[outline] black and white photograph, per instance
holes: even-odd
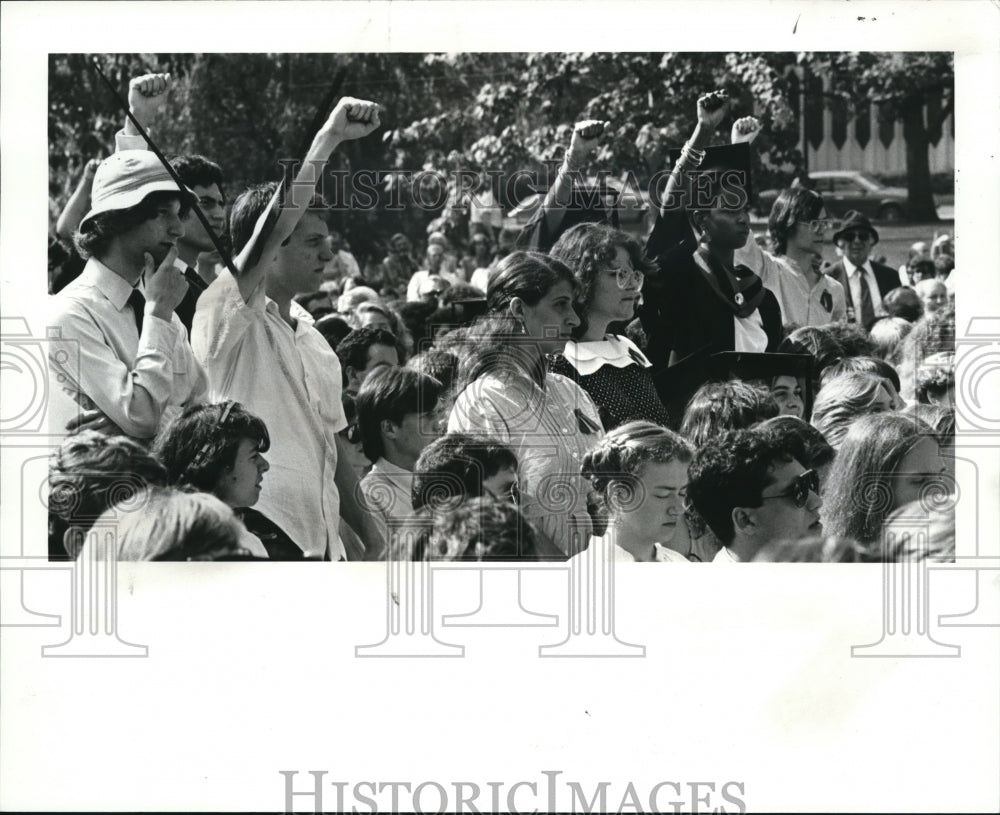
[[[0,632],[0,810],[63,811],[501,812],[994,811],[1000,804],[1000,492],[1000,346],[998,96],[997,7],[982,2],[878,3],[5,3],[2,32],[2,312]]]

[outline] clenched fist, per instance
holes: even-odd
[[[128,96],[129,110],[144,128],[153,120],[165,101],[167,92],[170,86],[170,73],[153,73],[133,78],[130,82]]]
[[[726,113],[729,100],[726,92],[721,90],[702,95],[697,102],[697,118],[699,123],[706,128],[714,130],[720,124]]]
[[[746,143],[752,143],[761,132],[762,126],[759,120],[751,116],[747,116],[739,119],[734,123],[731,132],[731,144]]]
[[[327,134],[344,141],[361,138],[371,133],[380,126],[379,107],[377,103],[346,97],[341,99],[331,114],[324,127]]]
[[[585,120],[575,124],[566,157],[566,163],[572,169],[579,169],[588,159],[596,147],[600,138],[609,123],[601,120]]]

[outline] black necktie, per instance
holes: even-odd
[[[144,295],[136,288],[134,288],[128,298],[127,303],[131,306],[138,333],[141,337],[143,322],[145,302]]]
[[[860,302],[861,322],[865,329],[870,328],[875,321],[875,315],[873,302],[868,282],[866,278],[866,271],[864,267],[858,267],[856,272],[859,276],[860,282],[861,304]]]

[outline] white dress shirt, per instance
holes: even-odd
[[[381,541],[387,553],[389,545],[391,532],[389,526],[391,520],[403,521],[412,519],[414,512],[412,504],[412,488],[414,473],[390,462],[383,457],[379,457],[369,472],[360,482],[359,487],[364,500],[363,532],[365,539],[370,542]]]
[[[859,267],[855,266],[845,255],[842,259],[846,273],[855,312],[860,322],[860,313],[862,298],[862,292],[861,287],[863,280],[867,283],[871,297],[875,317],[885,317],[887,313],[883,306],[880,290],[869,260],[860,268],[863,273],[859,275]]]
[[[338,533],[340,498],[334,479],[337,463],[336,433],[348,426],[342,405],[342,378],[340,362],[323,336],[313,328],[310,315],[293,301],[290,314],[298,321],[294,331],[280,315],[277,304],[266,296],[262,283],[245,303],[232,274],[225,269],[199,299],[193,325],[192,340],[195,355],[207,369],[213,401],[234,399],[265,422],[272,442],[267,454],[270,465],[256,509],[280,526],[307,556],[321,557],[328,553],[335,562],[345,555]]]
[[[152,315],[147,304],[141,337],[137,329],[133,310],[128,300],[134,289],[127,281],[95,258],[89,259],[82,275],[50,299],[49,325],[59,332],[51,338],[49,358],[50,376],[50,424],[53,434],[64,432],[66,422],[78,416],[80,410],[99,409],[128,435],[138,439],[150,439],[185,405],[205,400],[209,386],[206,374],[193,355],[184,326],[175,313],[168,322]]]
[[[712,563],[738,563],[742,561],[734,554],[730,548],[723,546],[718,552],[713,559]]]

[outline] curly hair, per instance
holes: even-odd
[[[770,484],[775,463],[793,461],[794,455],[786,440],[769,432],[754,428],[732,431],[715,436],[697,451],[689,469],[688,498],[699,515],[724,545],[731,544],[735,536],[732,513],[736,507],[759,507],[762,503],[762,492]]]
[[[722,382],[711,382],[699,387],[686,406],[679,433],[697,448],[723,431],[746,428],[758,422],[779,415],[780,409],[769,389],[739,380]]]
[[[637,240],[624,232],[601,223],[582,223],[574,226],[562,234],[549,252],[550,256],[564,263],[573,270],[578,286],[574,304],[582,323],[573,332],[573,337],[579,340],[587,331],[587,316],[593,304],[596,282],[599,273],[614,263],[618,248],[626,251],[635,270],[647,274],[655,271],[656,265],[646,258],[642,248]]]
[[[509,446],[497,440],[465,433],[449,433],[431,442],[421,453],[414,467],[411,498],[414,510],[430,505],[433,509],[446,504],[454,505],[456,501],[484,496],[483,481],[508,468],[516,471],[518,464],[517,455]]]
[[[892,490],[892,476],[907,453],[925,437],[934,438],[934,431],[917,418],[890,413],[860,416],[844,436],[828,479],[821,514],[824,532],[828,535],[852,538],[867,547],[877,542],[886,516],[895,508]]]
[[[820,431],[832,446],[838,447],[853,422],[860,416],[867,414],[879,398],[883,389],[883,378],[875,374],[861,373],[846,373],[827,381],[818,393],[813,409],[811,420],[813,427]]]
[[[233,467],[240,443],[244,439],[249,439],[256,443],[260,452],[266,452],[270,446],[270,439],[265,423],[257,416],[247,411],[239,402],[231,401],[215,404],[190,405],[159,433],[152,449],[166,468],[170,486],[190,486],[205,492],[214,492],[219,479]]]
[[[832,463],[837,453],[819,431],[803,419],[789,415],[780,415],[762,422],[757,428],[781,439],[781,444],[789,449],[794,457],[807,469],[817,469]]]
[[[95,431],[83,431],[68,437],[52,455],[49,473],[49,511],[72,525],[89,528],[95,519],[115,503],[129,498],[146,486],[165,486],[168,482],[168,473],[162,464],[153,457],[147,449],[132,439],[124,436],[108,436]]]
[[[470,499],[458,506],[433,513],[433,525],[424,554],[426,560],[471,561],[518,561],[538,559],[536,534],[533,527],[512,504],[486,497]]]
[[[183,219],[190,210],[190,199],[179,192],[159,191],[150,193],[139,203],[129,208],[98,213],[81,225],[74,237],[76,247],[81,256],[85,259],[95,256],[99,257],[106,252],[114,238],[133,229],[150,220],[156,218],[160,207],[169,202],[180,201],[179,217]]]

